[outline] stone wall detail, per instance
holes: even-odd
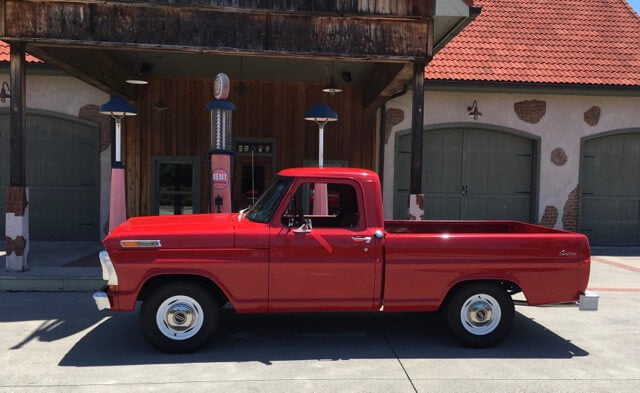
[[[26,191],[25,187],[14,187],[12,186],[7,188],[6,209],[6,213],[12,213],[16,216],[24,216],[26,208],[28,204],[27,199]]]
[[[546,101],[536,100],[527,100],[514,103],[514,110],[520,120],[532,124],[536,124],[545,116],[546,112]]]
[[[89,104],[84,106],[79,110],[78,117],[85,120],[91,121],[99,125],[100,139],[100,152],[101,152],[108,148],[111,142],[111,117],[104,115],[100,114],[98,105]]]
[[[584,120],[588,125],[592,126],[596,126],[599,122],[601,114],[601,108],[597,106],[592,106],[591,108],[587,110],[584,114]]]
[[[409,198],[408,220],[417,221],[423,220],[424,214],[424,194],[411,194]]]
[[[566,164],[568,160],[568,158],[566,152],[561,148],[555,148],[551,153],[551,162],[556,165],[558,166],[562,166]]]
[[[546,206],[542,218],[538,224],[550,228],[554,228],[558,220],[559,212],[557,208],[553,206]]]
[[[397,125],[401,123],[404,119],[404,111],[400,109],[392,108],[388,108],[385,113],[384,136],[385,134],[385,145],[389,142],[390,137],[392,128]]]
[[[569,195],[563,209],[563,214],[562,221],[564,230],[576,232],[578,231],[579,200],[579,184]]]

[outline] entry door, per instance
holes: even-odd
[[[30,194],[30,235],[32,240],[83,240],[94,241],[99,239],[99,133],[96,125],[68,116],[30,110],[27,115],[27,182]],[[2,113],[0,117],[0,237],[4,237],[5,229],[5,200],[6,188],[9,184],[10,140],[10,123],[8,114]]]
[[[446,220],[505,219],[527,221],[531,220],[532,185],[534,155],[534,146],[531,140],[505,133],[486,130],[447,129],[424,132],[422,185],[425,196],[425,219]],[[399,136],[396,159],[396,190],[394,215],[398,218],[406,218],[410,179],[410,155],[411,151],[410,134]]]
[[[586,141],[583,146],[581,199],[580,200],[582,213],[580,223],[581,231],[588,235],[592,243],[598,245],[640,245],[640,132],[602,137]]]
[[[375,276],[375,240],[372,233],[365,228],[360,192],[352,183],[327,183],[329,212],[328,216],[312,216],[303,212],[313,212],[313,187],[308,184],[299,186],[285,213],[280,216],[277,225],[271,227],[270,237],[269,304],[269,311],[297,311],[330,309],[351,310],[372,310]],[[301,225],[297,212],[312,220],[312,229],[306,233],[295,233]],[[292,221],[293,226],[288,225]]]

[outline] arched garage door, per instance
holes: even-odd
[[[99,212],[99,133],[97,127],[88,122],[68,116],[38,111],[30,111],[27,116],[27,181],[30,188],[30,237],[35,240],[98,240]],[[0,236],[4,237],[5,229],[6,188],[9,184],[10,138],[10,122],[8,112],[0,112]]]
[[[582,162],[581,210],[580,227],[581,231],[588,235],[592,244],[601,245],[640,245],[640,129],[635,132],[613,134],[586,140],[583,145]]]
[[[422,185],[425,196],[425,219],[509,219],[525,221],[531,221],[535,154],[535,142],[529,139],[508,133],[482,129],[451,128],[424,132]],[[410,163],[411,139],[410,132],[398,134],[396,149],[394,214],[396,218],[406,218],[410,181]]]

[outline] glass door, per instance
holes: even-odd
[[[192,214],[200,212],[200,163],[198,158],[194,157],[153,157],[152,215],[173,215]]]

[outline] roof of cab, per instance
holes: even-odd
[[[373,178],[378,178],[378,175],[373,171],[360,168],[327,167],[319,168],[321,167],[305,167],[303,168],[293,168],[285,169],[279,172],[278,175],[288,177],[313,177],[336,178],[349,178],[359,180],[369,180]]]

